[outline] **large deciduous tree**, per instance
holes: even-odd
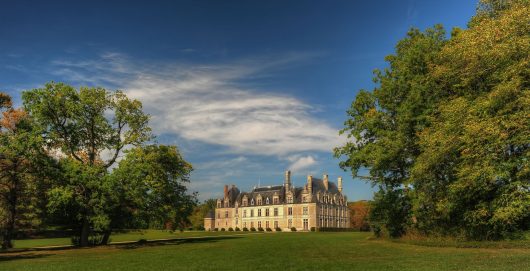
[[[56,150],[61,159],[62,177],[57,180],[49,193],[50,199],[49,205],[52,210],[63,209],[74,214],[79,228],[79,241],[81,246],[87,246],[89,242],[89,236],[92,229],[108,231],[110,226],[109,209],[112,192],[111,183],[108,179],[109,168],[114,165],[119,155],[126,146],[137,146],[151,139],[151,134],[148,125],[149,116],[144,113],[140,102],[129,98],[121,91],[108,91],[102,88],[92,88],[82,87],[78,90],[66,84],[53,82],[47,84],[42,88],[25,91],[22,96],[25,110],[30,114],[36,125],[49,150]]]
[[[118,167],[113,171],[112,176],[116,193],[120,198],[115,201],[116,203],[113,221],[115,227],[122,227],[132,222],[137,227],[166,228],[173,230],[178,228],[182,229],[189,224],[188,218],[196,204],[196,195],[188,194],[186,185],[189,181],[189,175],[192,170],[192,165],[185,161],[175,146],[159,145],[149,145],[132,149],[127,151],[124,159],[120,161]]]
[[[345,169],[350,169],[355,176],[360,168],[368,168],[373,183],[381,188],[375,199],[373,211],[379,223],[399,236],[414,219],[416,228],[425,233],[461,234],[474,239],[493,239],[507,237],[530,226],[530,97],[530,2],[522,0],[506,1],[482,0],[477,14],[469,23],[470,28],[465,30],[455,29],[448,41],[442,28],[437,26],[422,33],[412,29],[404,39],[397,43],[395,55],[388,56],[389,68],[375,73],[375,81],[380,85],[372,91],[360,91],[348,112],[349,117],[342,132],[348,134],[352,141],[336,149],[335,156],[347,158],[340,165]],[[396,220],[396,214],[412,218],[408,221]]]
[[[44,174],[47,157],[42,147],[42,141],[34,131],[29,116],[21,109],[13,108],[10,96],[0,92],[0,217],[0,224],[3,249],[11,248],[15,230],[35,227],[40,224],[40,214],[42,203],[44,199],[41,186],[45,178]]]

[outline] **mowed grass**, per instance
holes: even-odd
[[[173,232],[161,230],[137,230],[135,231],[131,231],[120,233],[113,233],[110,239],[111,243],[115,242],[132,241],[137,241],[143,239],[149,240],[158,239],[166,239],[186,237],[205,236],[214,236],[228,234],[233,234],[244,233],[242,232],[215,232],[193,231],[189,231],[181,232],[177,231]],[[29,248],[53,246],[58,246],[71,245],[71,241],[70,238],[42,238],[38,239],[32,239],[14,240],[14,248]]]
[[[229,236],[208,237],[201,239],[191,239],[161,244],[149,244],[142,246],[113,246],[93,248],[52,251],[35,251],[20,253],[10,253],[0,254],[0,270],[139,270],[530,270],[530,249],[455,248],[419,246],[382,240],[370,240],[370,233],[270,233]]]

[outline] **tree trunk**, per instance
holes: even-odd
[[[79,244],[81,247],[87,247],[89,244],[89,223],[87,218],[85,216],[82,221],[82,225],[80,237]]]
[[[104,231],[103,239],[102,240],[101,244],[103,245],[107,245],[109,241],[111,233],[111,229],[108,229]]]

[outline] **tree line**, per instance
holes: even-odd
[[[374,198],[369,215],[372,228],[377,234],[396,237],[412,232],[430,235],[459,236],[471,239],[499,239],[520,237],[522,232],[530,228],[530,5],[528,0],[484,0],[479,2],[476,15],[470,19],[467,29],[452,29],[449,38],[441,24],[423,31],[412,29],[397,43],[394,54],[387,56],[388,68],[373,72],[377,87],[371,91],[361,90],[351,104],[343,132],[352,140],[334,150],[336,157],[342,158],[341,167],[357,177],[359,170],[368,169],[370,182],[379,189]]]
[[[148,228],[163,228],[176,229],[190,225],[189,217],[197,204],[196,195],[188,192],[186,187],[192,167],[182,156],[176,146],[157,144],[148,124],[150,116],[143,112],[141,102],[128,97],[121,91],[111,91],[101,88],[82,87],[78,89],[66,84],[50,82],[43,87],[22,92],[22,107],[15,109],[12,99],[7,94],[0,92],[0,222],[2,249],[10,248],[15,234],[20,230],[54,227],[73,229],[73,243],[84,246],[108,243],[113,229]]]

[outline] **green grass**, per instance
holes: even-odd
[[[140,270],[367,270],[530,270],[530,249],[503,249],[436,247],[419,246],[382,240],[371,240],[369,233],[273,233],[211,237],[159,244],[150,244],[142,246],[112,246],[82,249],[39,251],[0,254],[0,270],[125,270],[129,271]]]
[[[244,233],[242,232],[206,232],[200,231],[172,232],[161,230],[139,230],[135,231],[131,231],[122,233],[115,233],[111,235],[110,242],[136,241],[143,239],[149,240],[158,239],[167,239],[184,237],[205,236],[213,236],[227,234],[233,234]],[[14,248],[30,248],[50,246],[57,246],[70,245],[71,241],[70,238],[41,238],[35,239],[14,240]]]

